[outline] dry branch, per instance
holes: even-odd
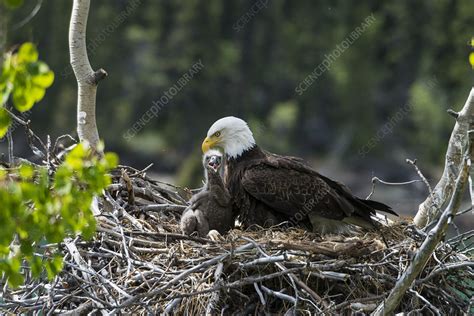
[[[392,315],[395,311],[406,292],[411,286],[415,280],[425,267],[426,264],[432,255],[437,246],[444,236],[449,223],[454,217],[459,209],[466,184],[468,182],[469,172],[471,165],[470,159],[473,149],[474,131],[469,131],[468,136],[468,144],[459,175],[456,180],[454,192],[448,206],[442,214],[438,222],[435,227],[431,229],[420,248],[417,251],[413,260],[403,274],[398,280],[395,286],[391,291],[386,301],[382,302],[372,314],[373,316]],[[443,268],[435,270],[439,273]],[[414,292],[419,296],[421,294]],[[432,310],[439,311],[432,308]]]
[[[463,157],[463,153],[467,143],[467,131],[474,129],[474,88],[472,88],[465,104],[461,111],[455,115],[456,119],[456,123],[452,132],[449,142],[446,154],[445,167],[441,178],[433,191],[419,207],[418,211],[414,219],[414,223],[419,227],[423,227],[428,224],[428,220],[437,218],[443,207],[449,200],[454,190],[456,178],[461,168]],[[472,181],[470,181],[470,187],[471,197],[474,198],[474,191],[472,187]]]

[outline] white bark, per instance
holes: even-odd
[[[77,129],[79,140],[96,149],[99,142],[99,136],[97,127],[95,114],[97,85],[100,80],[104,78],[107,74],[102,68],[94,72],[90,64],[87,53],[86,44],[86,31],[87,21],[90,3],[90,0],[74,0],[70,23],[69,34],[70,62],[78,83],[77,123]]]
[[[424,241],[416,253],[411,263],[399,279],[386,300],[379,305],[375,311],[371,314],[372,316],[393,315],[403,297],[409,289],[416,278],[423,269],[438,244],[444,236],[449,223],[455,216],[460,206],[467,181],[468,183],[469,172],[471,165],[471,158],[473,151],[474,131],[470,131],[468,135],[468,146],[466,152],[459,168],[459,174],[455,182],[454,192],[447,207],[443,212],[435,227],[431,229]]]
[[[432,220],[438,217],[439,214],[453,193],[454,189],[456,176],[459,174],[460,167],[462,163],[463,155],[467,141],[467,131],[473,129],[474,121],[474,88],[472,88],[468,98],[462,110],[458,113],[455,125],[450,138],[446,154],[445,167],[441,178],[433,191],[419,207],[418,211],[414,219],[414,223],[419,227],[423,227],[427,225],[429,219]],[[470,191],[474,191],[471,186]]]

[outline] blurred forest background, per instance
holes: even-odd
[[[474,4],[472,0],[399,1],[395,2],[367,1],[239,1],[235,0],[177,1],[114,0],[110,1],[93,1],[89,16],[87,39],[90,59],[94,69],[103,68],[110,74],[98,87],[97,114],[99,133],[108,149],[119,154],[122,163],[141,168],[153,162],[153,172],[176,183],[193,187],[200,182],[200,145],[210,125],[221,116],[235,115],[249,122],[259,144],[270,151],[304,157],[322,173],[347,183],[358,194],[365,197],[370,192],[372,175],[388,181],[402,181],[417,179],[415,170],[404,162],[406,158],[414,159],[433,185],[437,182],[444,163],[444,154],[454,121],[446,112],[447,108],[461,109],[473,83],[473,71],[468,61],[474,22]],[[21,8],[15,11],[1,10],[2,26],[7,28],[7,51],[24,41],[31,41],[37,44],[41,57],[57,75],[54,84],[48,91],[43,101],[26,114],[36,132],[54,137],[67,133],[75,134],[76,110],[76,82],[69,63],[68,30],[72,2],[63,0],[26,0]],[[377,187],[374,197],[392,205],[400,213],[411,214],[428,193],[424,185],[420,183],[402,187]],[[131,137],[124,136],[148,110],[199,61],[205,66],[161,108],[157,115]],[[300,94],[296,88],[372,13],[374,20],[346,50]],[[15,156],[30,156],[22,129],[18,128],[14,132]],[[473,226],[472,217],[464,216],[462,227]],[[22,23],[37,7],[39,11],[26,24]],[[1,140],[0,153],[6,153],[6,141]]]

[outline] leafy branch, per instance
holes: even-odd
[[[50,176],[46,167],[35,168],[31,165],[24,164],[17,168],[0,168],[0,199],[2,203],[0,210],[0,221],[3,227],[0,231],[0,268],[5,274],[11,286],[17,286],[23,283],[21,263],[24,259],[31,270],[33,276],[37,277],[41,275],[44,266],[49,279],[53,278],[62,269],[62,257],[58,257],[54,252],[45,255],[42,244],[59,243],[69,236],[81,234],[83,238],[88,239],[92,237],[95,231],[95,219],[90,207],[94,196],[100,194],[111,182],[108,172],[117,165],[117,155],[108,152],[102,158],[98,158],[80,143],[70,152],[66,156],[64,161],[56,170],[54,175]],[[43,262],[42,256],[48,258]]]
[[[34,104],[42,100],[45,94],[46,89],[50,87],[54,81],[54,74],[45,62],[38,60],[39,54],[34,44],[28,42],[21,45],[17,53],[10,53],[6,54],[2,67],[0,78],[0,104],[4,105],[11,96],[14,106],[18,111],[23,112],[30,110]],[[6,134],[11,123],[11,118],[8,112],[2,106],[0,109],[0,138]]]

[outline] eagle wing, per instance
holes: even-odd
[[[349,200],[338,192],[324,178],[314,171],[310,172],[306,172],[305,167],[299,168],[299,164],[295,161],[285,160],[286,164],[290,165],[295,162],[295,168],[288,168],[288,166],[284,166],[266,163],[262,161],[258,164],[248,167],[245,171],[242,178],[242,185],[246,192],[258,200],[264,203],[279,212],[291,217],[298,213],[307,215],[311,212],[315,212],[319,215],[331,219],[342,220],[343,218],[351,216],[356,211],[356,206]],[[370,218],[370,213],[366,215]]]

